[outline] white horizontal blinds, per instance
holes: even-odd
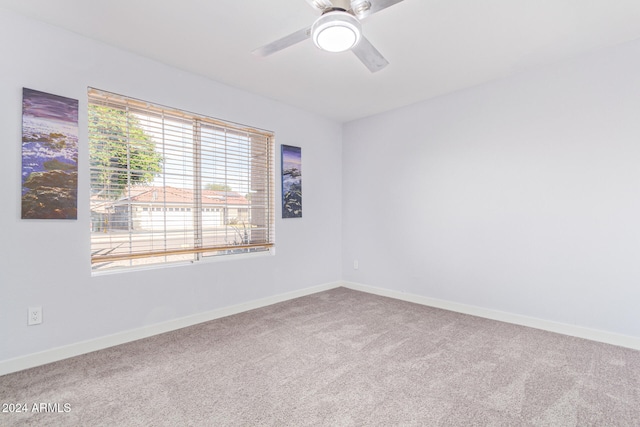
[[[250,196],[251,204],[249,213],[254,227],[252,230],[252,242],[259,243],[274,242],[274,229],[273,225],[275,221],[274,202],[275,204],[274,193],[273,179],[265,179],[273,174],[274,168],[273,161],[272,140],[268,137],[267,136],[251,134],[251,147],[250,186]]]
[[[89,89],[89,130],[91,169],[92,259],[94,269],[101,269],[180,260],[198,260],[203,255],[219,255],[266,250],[273,244],[273,138],[269,133],[150,104],[97,90]]]

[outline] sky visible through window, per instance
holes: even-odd
[[[222,128],[202,124],[200,131],[201,149],[201,166],[202,188],[227,189],[239,193],[244,196],[250,193],[250,154],[251,146],[250,138],[237,132],[230,132]],[[195,134],[193,121],[174,120],[155,116],[135,114],[139,118],[141,126],[156,144],[156,149],[163,158],[163,172],[157,175],[152,183],[156,186],[167,186],[190,189],[194,189],[194,162]]]

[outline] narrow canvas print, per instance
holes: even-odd
[[[77,219],[78,133],[78,100],[71,99],[26,88],[23,89],[22,154],[22,219]]]
[[[302,217],[302,180],[301,157],[301,148],[297,147],[281,145],[282,167],[282,218],[298,218]]]

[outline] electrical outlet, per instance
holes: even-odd
[[[358,260],[354,260],[353,266],[354,270],[358,270],[359,266]]]
[[[38,307],[29,307],[28,310],[28,325],[34,325],[41,324],[42,322],[42,307],[40,306]]]

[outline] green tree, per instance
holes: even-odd
[[[118,198],[129,185],[143,184],[151,182],[162,169],[162,155],[156,151],[155,143],[142,127],[138,118],[122,109],[90,104],[88,111],[89,135],[89,151],[92,174],[92,191],[100,193],[106,198]]]
[[[221,191],[225,191],[229,192],[234,190],[229,185],[216,183],[209,183],[211,184],[206,184],[204,189],[206,190]]]

